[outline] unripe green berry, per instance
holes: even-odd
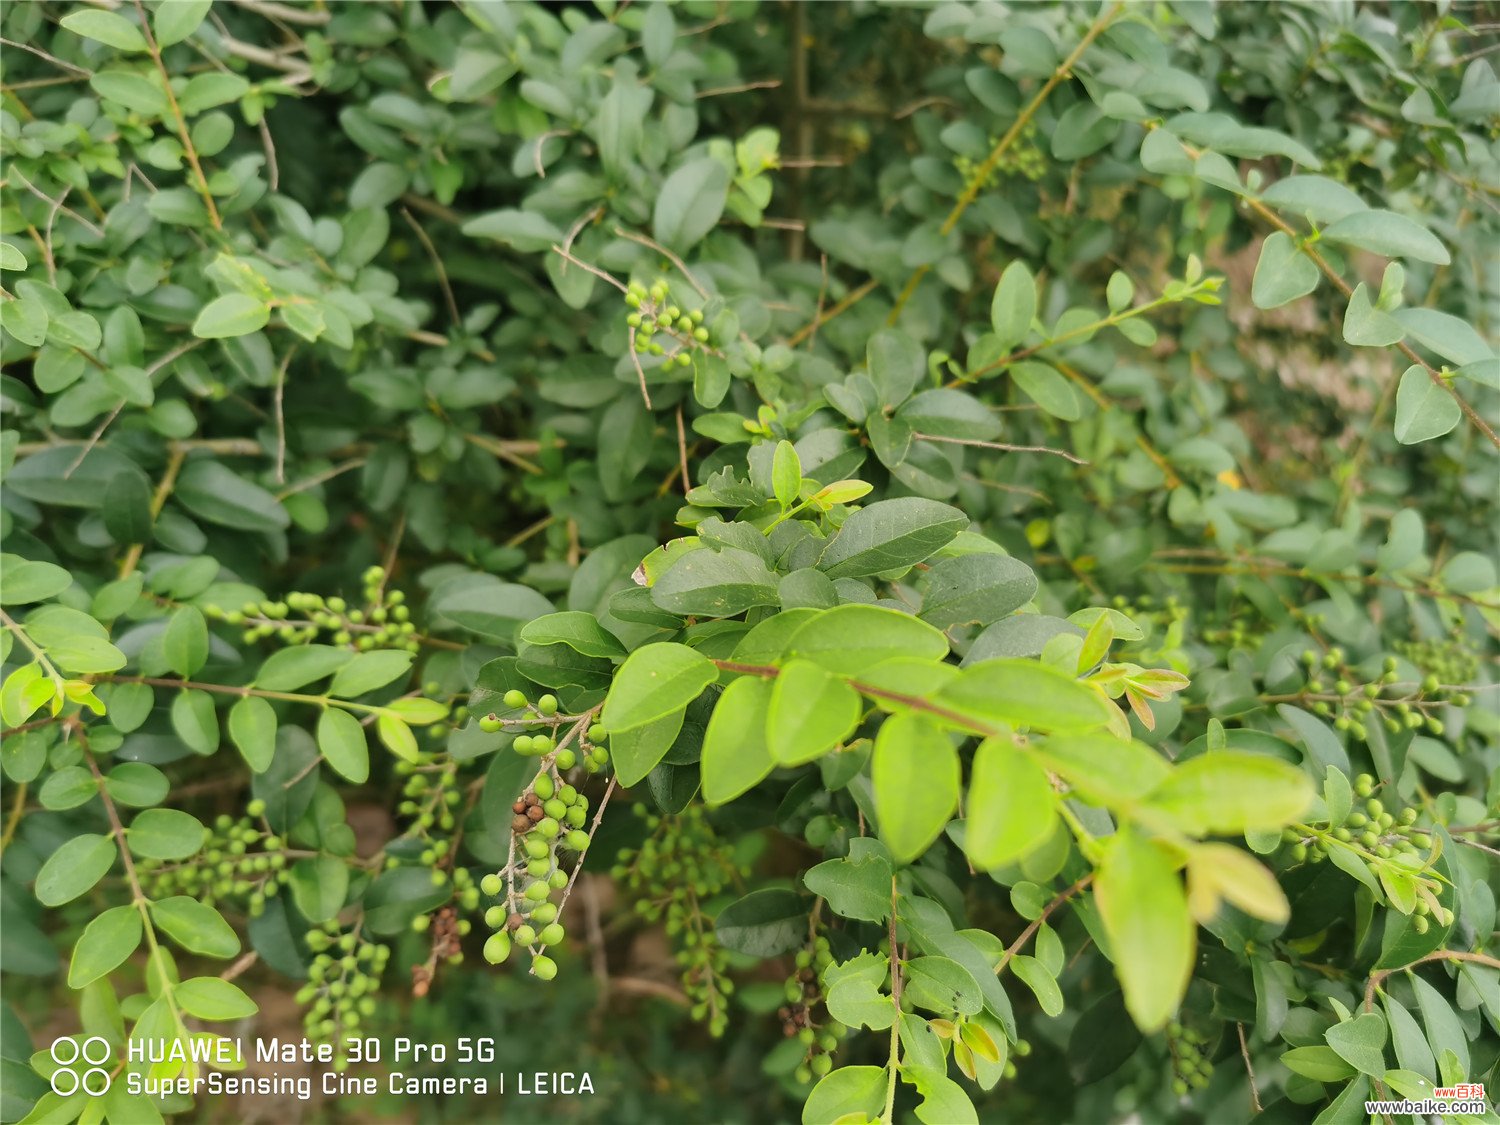
[[[489,873],[482,878],[480,887],[484,894],[493,897],[499,896],[503,889],[503,881],[497,873]]]
[[[544,946],[552,946],[561,942],[565,935],[564,927],[558,923],[554,922],[545,926],[538,935],[538,942]]]
[[[514,939],[516,944],[526,947],[533,946],[536,942],[536,932],[532,926],[527,924],[523,924],[514,930]]]
[[[537,701],[537,708],[540,713],[545,716],[551,716],[556,714],[558,710],[558,701],[554,695],[550,694],[545,694]]]
[[[531,970],[532,974],[544,981],[551,981],[556,977],[558,969],[556,963],[550,958],[544,955],[538,955],[533,958]]]
[[[501,964],[508,958],[512,947],[512,940],[510,934],[502,930],[492,934],[486,941],[483,952],[486,960],[492,964]]]
[[[555,788],[553,780],[549,774],[545,772],[538,774],[532,785],[533,791],[538,798],[544,801],[548,801],[554,796]]]

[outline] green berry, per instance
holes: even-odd
[[[503,695],[503,701],[506,707],[512,709],[519,709],[525,707],[527,702],[527,698],[523,692],[517,689],[510,689]]]
[[[536,933],[533,927],[527,924],[523,924],[514,931],[514,939],[516,944],[526,947],[530,947],[536,943]]]
[[[480,887],[484,894],[491,897],[499,896],[503,889],[503,883],[499,875],[495,873],[489,873],[481,881]]]
[[[558,701],[554,695],[549,694],[545,694],[537,701],[537,708],[543,716],[551,716],[556,714],[558,710]]]
[[[553,780],[549,774],[543,772],[538,775],[533,783],[532,789],[536,796],[543,801],[548,801],[554,796],[555,788]]]
[[[491,935],[485,944],[483,952],[485,959],[492,964],[501,964],[508,958],[512,947],[512,940],[510,934],[502,930]]]
[[[538,935],[538,942],[544,946],[552,946],[560,943],[565,935],[564,927],[560,923],[553,922],[542,929]]]
[[[531,970],[532,974],[544,981],[551,981],[556,977],[558,969],[556,963],[550,958],[544,955],[538,955],[533,958]]]

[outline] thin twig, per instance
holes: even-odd
[[[1001,451],[1039,453],[1058,456],[1075,464],[1087,466],[1088,462],[1066,451],[1050,447],[1030,445],[1019,445],[973,439],[968,439],[922,433],[914,433],[912,438],[925,441],[991,449]]]
[[[1253,1113],[1258,1114],[1263,1110],[1258,1094],[1255,1076],[1246,1038],[1244,1027],[1243,1023],[1236,1023],[1240,1051],[1246,1068]]]
[[[403,206],[400,212],[416,234],[426,251],[433,266],[452,322],[455,327],[461,327],[462,319],[452,289],[440,256],[430,237],[407,208]]]
[[[617,226],[613,231],[617,235],[645,246],[659,253],[673,263],[704,300],[710,297],[709,291],[701,284],[679,256],[660,244],[649,238]]]
[[[676,410],[676,426],[680,466],[684,492],[685,494],[692,489],[692,484],[689,469],[683,410],[680,403]]]
[[[297,349],[295,343],[287,351],[277,371],[273,391],[273,409],[276,433],[275,464],[275,474],[276,484],[285,485],[286,433],[284,410],[284,387],[289,365]]]

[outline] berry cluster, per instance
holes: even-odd
[[[212,905],[229,900],[241,902],[252,917],[263,912],[266,898],[276,895],[290,874],[281,838],[266,834],[251,821],[264,814],[265,803],[258,799],[250,801],[247,816],[236,819],[224,814],[215,819],[203,848],[190,860],[179,865],[144,859],[136,861],[144,892],[152,899],[184,894]]]
[[[1034,183],[1045,174],[1048,161],[1036,142],[1037,126],[1034,120],[1029,120],[1022,128],[1018,137],[999,158],[979,186],[985,188],[993,187],[1000,177],[1019,175]],[[967,184],[973,183],[984,163],[962,154],[954,157],[953,164]],[[1000,137],[991,135],[988,139],[991,152],[998,145]]]
[[[335,1038],[355,1034],[362,1021],[376,1013],[379,980],[391,954],[388,946],[364,940],[358,928],[342,934],[335,920],[307,933],[305,942],[314,955],[308,971],[308,982],[296,994],[297,1003],[308,1007],[304,1022],[308,1038],[320,1042],[334,1042]],[[342,1072],[348,1061],[341,1056],[335,1059],[334,1068]]]
[[[1174,1094],[1180,1097],[1187,1095],[1190,1089],[1200,1090],[1208,1086],[1213,1070],[1213,1063],[1203,1054],[1207,1039],[1202,1033],[1185,1027],[1175,1020],[1167,1025],[1165,1033],[1171,1057],[1173,1076],[1171,1087]]]
[[[513,689],[504,693],[503,702],[507,708],[526,712],[521,716],[505,720],[492,713],[479,720],[480,729],[491,733],[520,726],[543,727],[546,733],[517,735],[512,744],[513,752],[528,757],[549,758],[556,771],[566,772],[578,765],[580,754],[586,774],[597,774],[609,761],[609,753],[603,744],[606,737],[605,729],[597,723],[582,726],[582,716],[559,715],[559,702],[553,694],[544,694],[533,704],[521,690]],[[569,722],[577,725],[577,733],[562,741],[576,740],[577,749],[569,745],[559,745],[557,735],[560,728]]]
[[[728,954],[715,939],[713,923],[703,907],[707,900],[749,873],[735,864],[733,847],[718,837],[699,806],[690,806],[678,816],[664,817],[649,814],[643,806],[635,805],[635,814],[644,818],[649,834],[639,849],[623,849],[611,874],[635,892],[635,911],[650,923],[665,919],[665,931],[677,943],[676,960],[683,971],[682,984],[692,1004],[691,1017],[707,1021],[711,1036],[720,1037],[728,1026],[727,1001],[734,983],[726,978]]]
[[[631,280],[624,300],[631,310],[625,320],[632,333],[634,351],[662,357],[665,366],[692,366],[694,350],[704,348],[710,337],[708,329],[703,326],[704,314],[699,308],[687,312],[674,304],[669,304],[669,285],[664,278],[652,284],[649,289],[639,282]]]
[[[419,751],[415,763],[398,758],[393,766],[397,775],[406,777],[397,810],[400,815],[414,818],[408,834],[426,835],[434,826],[443,832],[453,832],[463,795],[457,776],[458,764],[439,752]],[[444,854],[436,850],[429,861],[424,851],[424,862],[434,862]]]
[[[242,640],[248,645],[272,637],[288,645],[314,642],[322,634],[325,640],[337,645],[349,645],[360,651],[391,648],[417,653],[420,647],[403,591],[385,590],[386,572],[381,566],[371,566],[362,575],[364,599],[362,608],[351,608],[344,598],[296,591],[277,601],[246,602],[238,611],[226,611],[211,606],[204,609],[205,615],[245,629]]]
[[[1367,724],[1374,716],[1390,731],[1426,729],[1431,735],[1440,736],[1445,727],[1436,712],[1447,705],[1464,706],[1471,702],[1466,694],[1444,687],[1436,675],[1430,673],[1418,684],[1400,683],[1396,657],[1385,657],[1380,674],[1367,683],[1347,662],[1344,651],[1335,645],[1320,658],[1312,649],[1300,654],[1308,678],[1297,698],[1308,703],[1316,714],[1333,717],[1335,727],[1363,741],[1369,736]]]
[[[484,946],[485,959],[496,965],[505,961],[516,944],[532,952],[531,974],[546,981],[556,977],[557,965],[544,951],[561,943],[567,933],[558,919],[562,904],[551,901],[552,894],[569,888],[572,876],[559,863],[563,849],[581,855],[589,847],[590,835],[583,827],[588,818],[589,800],[559,776],[555,754],[513,806],[511,860],[503,871],[486,875],[479,886],[485,895],[500,900],[485,913],[486,924],[495,931]]]
[[[1293,862],[1322,862],[1335,847],[1355,855],[1379,877],[1382,870],[1391,860],[1414,887],[1413,926],[1418,933],[1426,933],[1429,917],[1434,917],[1444,926],[1452,924],[1452,912],[1440,904],[1437,897],[1442,885],[1436,878],[1417,874],[1425,865],[1433,844],[1433,836],[1417,824],[1418,810],[1408,807],[1392,813],[1376,795],[1376,781],[1370,774],[1360,774],[1354,781],[1353,792],[1362,804],[1356,803],[1339,823],[1330,822],[1326,828],[1301,824],[1284,830],[1282,838]]]
[[[825,1013],[821,1024],[816,1017],[815,1008],[825,1002],[819,981],[822,973],[832,961],[828,938],[819,935],[811,947],[797,951],[794,971],[785,984],[785,1004],[778,1009],[777,1016],[782,1020],[783,1032],[789,1038],[796,1037],[806,1050],[794,1074],[795,1080],[803,1086],[828,1073],[833,1067],[833,1054],[849,1029]]]
[[[1476,642],[1464,634],[1454,634],[1439,638],[1408,642],[1397,642],[1394,646],[1396,651],[1408,659],[1429,677],[1445,683],[1461,684],[1471,682],[1479,672],[1480,665]]]

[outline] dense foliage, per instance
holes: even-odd
[[[0,1120],[138,1122],[219,1112],[191,1095],[65,1092],[52,1036],[195,1043],[235,1033],[334,1043],[337,1070],[381,1074],[348,1043],[491,1036],[510,1070],[590,1071],[596,1094],[527,1100],[529,1116],[595,1121],[1366,1120],[1364,1100],[1500,1079],[1500,961],[1495,960],[1500,724],[1495,670],[1500,124],[1492,13],[1445,3],[788,4],[268,3],[7,4],[0,216],[4,631]],[[509,1100],[406,1101],[383,1092],[343,1108],[476,1120]],[[197,1073],[182,1060],[120,1064],[153,1080]]]

